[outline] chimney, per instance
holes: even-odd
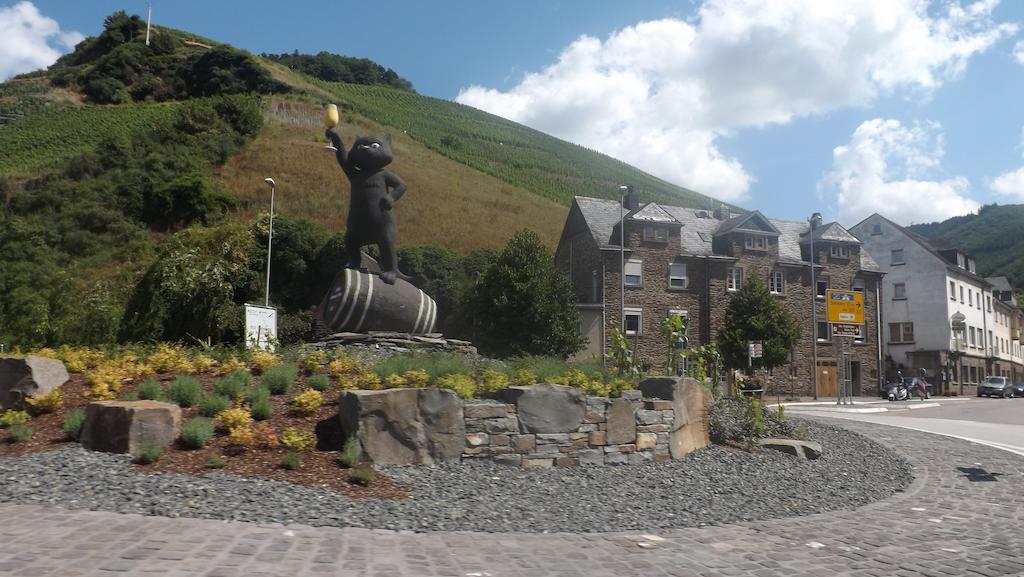
[[[715,218],[721,221],[727,220],[732,217],[729,208],[723,203],[716,209],[715,209],[713,214]]]
[[[821,213],[816,212],[811,215],[810,222],[810,228],[812,231],[821,226],[822,222],[822,218]]]
[[[623,207],[628,211],[638,210],[639,206],[639,198],[633,186],[626,186],[620,187],[620,190],[625,189],[625,193],[623,197]]]

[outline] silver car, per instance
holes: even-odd
[[[999,376],[988,376],[979,385],[977,391],[977,396],[989,396],[1010,398],[1014,398],[1014,390],[1013,385],[1007,377]]]

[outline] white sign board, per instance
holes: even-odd
[[[258,348],[272,351],[277,341],[277,321],[275,308],[246,304],[245,308],[246,330],[246,343],[248,348]]]
[[[762,358],[763,354],[763,346],[761,342],[757,341],[749,341],[748,344],[748,356],[751,358]]]

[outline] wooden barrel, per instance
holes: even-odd
[[[432,298],[415,286],[400,278],[393,284],[384,283],[377,274],[347,268],[337,275],[318,310],[319,320],[332,331],[343,332],[389,331],[413,334],[424,334],[433,332],[436,320],[436,305]]]

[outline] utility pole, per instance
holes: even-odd
[[[149,46],[150,44],[150,34],[152,14],[152,4],[151,0],[148,3],[147,29],[146,34],[146,45]]]

